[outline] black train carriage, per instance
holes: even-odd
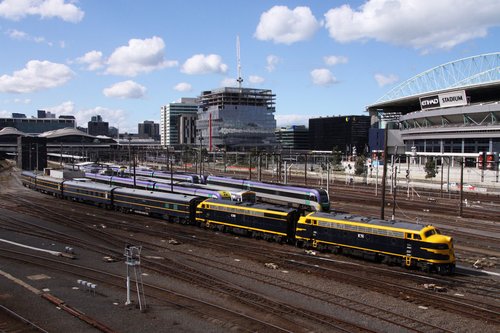
[[[64,181],[63,179],[56,178],[42,175],[38,175],[32,172],[28,171],[24,171],[21,173],[21,177],[23,185],[41,192],[49,194],[54,196],[61,197],[63,189],[62,185]]]
[[[399,221],[390,221],[345,214],[315,212],[300,218],[297,225],[296,238],[298,245],[310,246],[323,250],[331,250],[336,253],[340,252],[360,256],[367,259],[380,260],[389,264],[397,264],[409,267],[413,266],[428,271],[436,271],[444,274],[453,272],[455,267],[455,260],[452,237],[441,235],[435,227]]]
[[[157,216],[168,220],[174,222],[186,224],[190,224],[195,221],[196,207],[205,198],[174,193],[155,192],[144,190],[125,188],[116,188],[113,192],[113,203],[114,207],[120,210],[128,212],[135,211],[139,211],[147,213],[152,216]]]
[[[196,218],[200,226],[222,231],[230,231],[248,236],[281,242],[293,240],[295,235],[295,229],[299,214],[297,210],[290,208],[283,208],[267,204],[246,202],[234,202],[226,200],[211,199],[207,199],[198,206]]]
[[[88,203],[93,204],[100,206],[104,206],[108,208],[112,206],[112,193],[116,186],[109,186],[109,185],[91,182],[73,181],[64,181],[63,186],[63,197],[66,199],[71,199],[75,201]]]
[[[29,171],[22,171],[21,176],[21,180],[23,185],[31,189],[36,189],[36,179],[37,175],[33,172]]]

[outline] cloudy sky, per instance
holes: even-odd
[[[498,52],[500,43],[500,0],[418,0],[314,1],[170,0],[166,1],[148,0],[0,0],[0,117],[9,117],[13,111],[35,116],[37,109],[49,110],[57,114],[76,115],[78,125],[85,125],[92,115],[100,114],[112,126],[119,127],[120,131],[137,132],[137,123],[146,120],[160,121],[160,106],[184,97],[197,97],[204,90],[236,85],[237,72],[236,39],[240,38],[243,86],[270,89],[276,94],[276,118],[279,125],[306,124],[309,117],[356,114],[363,114],[366,106],[374,102],[392,88],[419,73],[447,62],[484,53]]]

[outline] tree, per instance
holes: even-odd
[[[425,165],[425,171],[426,173],[425,178],[434,178],[437,174],[438,172],[436,167],[436,163],[434,159],[434,158],[430,157],[432,158],[427,159],[427,161]]]
[[[366,170],[366,157],[362,155],[356,158],[355,164],[354,168],[356,169],[354,171],[357,176],[364,174]]]

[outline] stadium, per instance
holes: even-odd
[[[487,162],[484,166],[489,169],[497,169],[498,153],[500,149],[500,52],[469,57],[443,64],[416,75],[395,87],[367,108],[372,120],[372,124],[378,123],[378,128],[385,128],[386,123],[390,123],[388,147],[394,152],[394,147],[400,154],[423,156],[449,156],[466,158],[469,166],[483,167],[483,161]],[[377,146],[370,143],[371,148]]]

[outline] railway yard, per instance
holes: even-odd
[[[500,332],[500,196],[467,193],[465,197],[469,204],[463,208],[463,217],[458,217],[458,193],[444,195],[427,189],[414,198],[398,197],[395,213],[398,219],[434,225],[454,239],[457,268],[455,275],[444,276],[396,267],[350,257],[320,252],[168,222],[141,214],[127,214],[91,205],[64,200],[22,187],[19,170],[11,166],[0,172],[0,332],[484,332]],[[336,182],[329,186],[331,208],[365,216],[380,216],[380,196],[375,196],[374,187]],[[126,266],[124,262],[124,249],[127,244],[142,246],[140,270],[133,276],[131,304],[126,304]],[[137,276],[142,279],[144,297],[139,305],[135,282]],[[386,219],[392,214],[392,199],[387,196]],[[31,247],[21,247],[11,242]]]

